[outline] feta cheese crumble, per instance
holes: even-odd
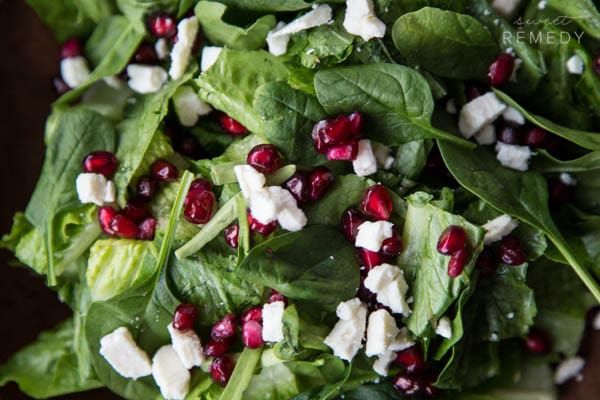
[[[559,177],[560,181],[564,184],[568,186],[575,186],[577,185],[577,181],[573,176],[568,173],[561,173]]]
[[[374,11],[373,0],[346,0],[346,10],[343,25],[344,29],[349,33],[353,35],[360,36],[364,41],[368,41],[373,38],[380,38],[384,37],[386,30],[386,25],[379,19],[377,17]]]
[[[453,99],[451,99],[446,102],[446,104],[445,109],[448,114],[454,115],[458,113],[458,109],[457,109],[455,100]]]
[[[370,251],[377,252],[381,249],[382,243],[384,240],[393,236],[393,224],[387,221],[378,221],[374,222],[366,221],[358,226],[358,230],[355,242],[355,246],[364,248]]]
[[[178,88],[173,97],[173,102],[174,108],[180,122],[183,126],[190,127],[195,125],[200,117],[209,114],[213,109],[206,103],[200,99],[198,95],[192,87],[186,85]]]
[[[214,65],[216,62],[224,47],[214,46],[206,46],[202,48],[201,63],[201,72],[204,72]]]
[[[489,92],[484,95],[478,97],[464,105],[459,114],[459,129],[462,135],[468,139],[484,127],[494,122],[506,109],[506,105],[498,99],[494,92]]]
[[[449,318],[444,316],[439,320],[435,330],[436,334],[447,339],[451,338],[453,333],[452,330],[452,326],[451,322]]]
[[[352,163],[355,174],[362,177],[367,176],[373,174],[377,172],[377,160],[373,151],[370,139],[363,139],[358,142],[358,150],[356,159]]]
[[[243,165],[238,165],[234,167],[234,172],[239,185],[243,196],[247,199],[249,199],[252,193],[260,190],[264,188],[266,181],[265,175],[261,173],[251,166],[245,164]]]
[[[127,73],[129,77],[128,86],[135,92],[142,94],[154,93],[161,89],[168,78],[167,72],[162,67],[156,66],[151,66],[139,64],[129,64],[127,67]]]
[[[527,166],[532,155],[532,150],[527,146],[523,146],[507,144],[499,141],[496,145],[496,150],[497,154],[496,157],[503,166],[520,171],[527,171],[529,166]]]
[[[287,46],[291,34],[299,32],[325,24],[330,22],[332,18],[332,10],[330,6],[325,4],[322,4],[317,6],[313,6],[312,10],[304,15],[292,21],[288,25],[279,23],[276,28],[269,32],[267,36],[267,42],[269,50],[272,54],[278,56],[284,54],[287,50]]]
[[[281,209],[277,215],[278,224],[284,229],[293,232],[301,230],[307,223],[307,218],[303,211],[298,207],[296,199],[293,196],[288,190],[275,186],[271,187],[277,192],[282,205]]]
[[[383,355],[400,332],[399,328],[396,325],[396,321],[388,311],[384,309],[380,309],[371,313],[368,318],[367,331],[367,337],[365,353],[369,357],[374,356]]]
[[[393,313],[401,314],[405,316],[409,316],[411,311],[405,298],[409,288],[404,276],[404,272],[399,267],[388,264],[381,264],[371,269],[363,282],[366,288],[377,295],[377,301],[391,309]]]
[[[196,366],[200,366],[204,361],[204,356],[201,341],[193,329],[181,331],[173,327],[172,323],[170,323],[167,328],[170,335],[173,348],[179,357],[183,365],[186,369],[190,369]]]
[[[496,143],[496,129],[494,125],[490,124],[481,129],[480,131],[475,134],[475,138],[478,144],[482,146],[489,145]]]
[[[513,123],[519,125],[524,125],[526,121],[524,116],[515,108],[510,106],[508,106],[504,112],[503,111],[502,116],[505,121]]]
[[[338,305],[336,312],[339,320],[329,334],[324,340],[324,343],[332,349],[335,356],[347,361],[351,361],[361,347],[366,325],[367,317],[367,307],[357,298],[353,298]]]
[[[80,202],[84,204],[92,203],[101,206],[106,203],[115,202],[116,189],[113,182],[106,179],[104,175],[93,173],[80,173],[76,179],[76,189]]]
[[[169,72],[169,75],[174,81],[182,77],[188,65],[193,46],[197,36],[199,28],[199,23],[197,18],[194,16],[180,21],[177,27],[177,42],[175,43],[171,52],[171,64]]]
[[[164,345],[155,354],[152,361],[152,374],[154,379],[160,390],[163,397],[169,400],[182,400],[188,395],[191,377],[190,373],[182,363],[178,355],[171,345]]]
[[[521,0],[493,0],[492,7],[496,12],[504,17],[509,18],[516,12],[520,4]]]
[[[155,46],[155,51],[159,59],[160,60],[164,60],[168,58],[169,54],[168,42],[166,38],[161,38],[156,41],[154,48]]]
[[[511,233],[515,229],[519,226],[519,222],[507,215],[502,215],[490,221],[483,225],[486,232],[483,240],[485,246],[500,240]]]
[[[555,372],[554,380],[556,384],[560,385],[575,377],[579,375],[583,369],[585,365],[585,360],[580,357],[573,357],[565,360],[560,363],[557,368]]]
[[[138,347],[130,333],[126,327],[119,327],[112,332],[102,337],[100,341],[100,348],[99,352],[117,373],[126,378],[137,379],[141,377],[150,375],[152,372],[152,367],[148,356],[143,350]]]
[[[64,58],[60,63],[60,69],[62,78],[67,85],[71,88],[77,88],[84,84],[88,79],[90,75],[90,71],[86,59],[81,56]]]
[[[581,75],[584,71],[584,61],[577,55],[573,55],[573,56],[569,58],[566,64],[568,72],[575,75]]]
[[[265,342],[279,342],[284,339],[283,332],[283,324],[282,320],[285,308],[285,303],[282,301],[276,301],[276,302],[264,304],[262,310],[262,322],[263,326],[262,331],[262,337]]]

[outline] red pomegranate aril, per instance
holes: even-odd
[[[307,203],[310,199],[310,179],[305,173],[297,172],[286,181],[282,186],[287,189],[299,203]]]
[[[327,126],[327,120],[321,120],[314,125],[311,134],[312,141],[316,152],[319,154],[326,154],[329,147],[329,145],[325,143],[319,132]]]
[[[154,45],[146,42],[142,42],[139,46],[134,54],[132,58],[132,62],[138,64],[145,64],[150,65],[158,63],[159,59],[155,49]]]
[[[358,227],[366,220],[363,214],[357,209],[350,208],[346,209],[342,215],[341,222],[341,227],[345,236],[347,240],[353,244],[355,243],[358,231]]]
[[[203,156],[203,152],[202,148],[200,144],[196,138],[190,135],[183,135],[176,139],[175,145],[177,152],[183,155],[192,159],[199,159]]]
[[[479,271],[480,276],[484,278],[491,277],[496,272],[498,265],[496,258],[492,251],[487,248],[484,248],[478,257],[476,263],[476,267]]]
[[[372,309],[378,306],[377,297],[376,293],[372,292],[364,286],[364,282],[367,274],[361,271],[360,282],[359,287],[357,292],[357,296],[363,303],[367,304],[368,308]]]
[[[258,321],[251,320],[244,323],[242,327],[242,332],[241,336],[243,345],[248,348],[253,349],[259,348],[263,346],[264,342],[262,336],[262,325]]]
[[[60,54],[60,58],[63,59],[75,57],[83,55],[83,46],[81,41],[77,38],[70,38],[65,41],[61,47]]]
[[[151,200],[155,195],[158,189],[157,182],[149,176],[143,176],[138,180],[137,185],[137,199],[143,202],[147,202]]]
[[[155,218],[150,217],[145,220],[138,226],[139,230],[137,237],[137,239],[144,240],[154,240],[156,229],[158,222]]]
[[[396,257],[402,252],[403,248],[403,244],[401,239],[397,236],[392,236],[392,237],[385,239],[382,243],[381,249],[381,253],[387,256],[392,257]]]
[[[126,216],[134,222],[139,224],[151,216],[150,212],[144,203],[137,200],[129,200],[126,205],[122,210],[122,214]]]
[[[275,221],[265,224],[262,223],[257,220],[248,212],[247,217],[250,230],[259,234],[266,237],[267,236],[274,232],[277,227],[277,222]]]
[[[477,83],[470,83],[465,86],[464,94],[465,93],[466,100],[469,102],[489,91],[489,88],[481,85]]]
[[[222,341],[235,335],[237,328],[237,321],[235,315],[232,313],[230,313],[214,324],[211,330],[211,338],[216,341]]]
[[[558,207],[567,203],[572,200],[573,192],[573,186],[567,185],[561,181],[552,179],[548,183],[549,191],[549,195],[550,205],[553,207]]]
[[[392,381],[394,387],[401,395],[410,397],[414,397],[419,396],[423,393],[423,389],[421,381],[416,377],[409,374],[402,373],[395,376]]]
[[[212,187],[211,182],[207,180],[202,178],[198,178],[194,180],[193,180],[188,191],[188,196],[191,196],[190,193],[197,193],[207,191],[212,191]]]
[[[450,255],[459,250],[465,247],[467,240],[466,233],[463,227],[454,225],[450,225],[443,231],[438,240],[437,247],[437,251],[442,254],[446,255]]]
[[[327,156],[328,160],[352,161],[356,159],[358,152],[358,141],[355,139],[345,144],[329,148],[327,151]]]
[[[404,368],[406,372],[411,373],[419,373],[425,370],[425,365],[426,367],[424,356],[419,346],[416,345],[411,347],[404,350],[398,352],[396,356],[395,363],[400,366]]]
[[[528,146],[535,148],[541,148],[545,147],[548,136],[548,132],[543,129],[539,127],[533,127],[524,134],[523,143]]]
[[[90,173],[96,173],[104,175],[106,177],[110,177],[115,171],[118,165],[118,161],[115,155],[108,151],[100,150],[89,153],[84,159],[83,162],[83,171]]]
[[[239,238],[239,224],[235,224],[225,229],[224,234],[224,236],[225,240],[229,246],[235,249],[237,249],[239,244],[238,240]]]
[[[231,117],[224,113],[219,116],[219,121],[222,128],[229,134],[233,136],[239,136],[246,135],[248,132],[247,128]]]
[[[173,327],[181,331],[186,331],[192,329],[197,320],[198,314],[197,310],[195,306],[191,304],[181,304],[176,307],[173,317]]]
[[[235,337],[232,337],[220,342],[212,340],[210,340],[205,344],[203,349],[204,353],[207,357],[216,357],[221,356],[228,352],[232,348],[235,343]]]
[[[162,12],[158,12],[150,16],[149,21],[148,19],[149,30],[152,35],[157,38],[170,37],[176,34],[177,30],[176,21],[174,18],[167,14]]]
[[[382,185],[378,184],[370,187],[367,190],[361,204],[362,210],[365,214],[379,220],[389,220],[391,214],[393,209],[393,204],[389,193]]]
[[[351,134],[352,138],[361,139],[364,127],[364,118],[363,114],[357,111],[355,111],[348,115],[348,119],[350,123],[351,129]]]
[[[513,56],[507,53],[503,53],[498,56],[490,65],[488,68],[488,81],[491,86],[498,87],[503,85],[509,81],[513,72],[515,65],[515,60]]]
[[[233,360],[226,356],[220,356],[215,358],[214,358],[210,366],[210,372],[212,381],[221,386],[226,386],[233,372],[235,364]]]
[[[353,133],[353,127],[347,115],[341,115],[331,119],[327,119],[327,124],[321,125],[321,129],[317,132],[324,145],[329,147],[344,143]]]
[[[320,166],[315,168],[311,174],[309,181],[310,181],[310,197],[312,200],[316,200],[320,199],[334,182],[334,175],[328,168],[323,166]]]
[[[247,157],[247,163],[261,173],[265,173],[269,174],[275,172],[281,167],[282,161],[281,157],[276,147],[271,144],[260,144],[251,149]]]
[[[214,193],[210,191],[200,191],[202,192],[188,193],[185,203],[187,203],[184,207],[184,218],[188,221],[194,224],[205,224],[211,219],[216,199]]]
[[[507,144],[511,144],[515,145],[520,143],[521,139],[521,135],[518,129],[512,126],[508,125],[502,125],[497,131],[497,140]]]
[[[171,162],[161,159],[154,162],[151,166],[151,171],[152,175],[156,180],[168,182],[177,180],[179,173],[176,167]]]
[[[114,219],[118,214],[118,213],[113,207],[109,206],[103,206],[98,209],[98,218],[99,224],[102,230],[106,235],[113,236],[115,235],[115,231],[111,228],[111,224]]]
[[[259,306],[251,308],[243,313],[240,319],[241,323],[244,324],[249,321],[255,321],[260,323],[262,320],[262,307],[260,306]]]
[[[506,236],[500,243],[499,247],[499,251],[500,259],[506,264],[512,266],[517,266],[522,264],[526,262],[526,254],[519,240],[512,236]]]
[[[57,76],[53,78],[52,83],[55,93],[59,96],[65,93],[70,90],[70,88],[62,78],[58,76]]]
[[[288,300],[285,296],[278,291],[274,289],[272,289],[269,296],[267,300],[267,303],[271,303],[281,301],[285,303],[287,305]]]
[[[523,345],[527,352],[534,355],[545,355],[550,353],[552,345],[549,336],[543,331],[535,327],[531,328],[529,333],[523,340]]]
[[[117,215],[111,222],[110,227],[115,233],[119,237],[132,239],[137,237],[139,230],[138,226],[130,219],[123,215]]]
[[[461,275],[468,263],[471,255],[469,249],[463,248],[454,252],[450,257],[447,271],[450,278],[455,278]]]
[[[365,267],[369,270],[375,266],[380,265],[386,261],[386,258],[381,254],[377,252],[373,252],[363,248],[359,248],[358,252],[360,263],[360,265]]]

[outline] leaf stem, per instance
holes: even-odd
[[[600,303],[600,287],[593,277],[586,269],[569,250],[568,247],[560,237],[554,237],[554,235],[549,235],[551,240],[567,261],[581,280],[599,303]]]

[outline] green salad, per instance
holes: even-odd
[[[600,132],[600,18],[592,0],[318,0],[27,0],[62,42],[59,76],[53,81],[59,96],[46,123],[44,166],[31,200],[0,244],[39,275],[74,314],[0,365],[0,386],[13,381],[35,399],[105,387],[126,399],[298,400],[369,399],[553,400],[561,383],[580,378],[586,361],[578,353],[589,310],[600,302]]]

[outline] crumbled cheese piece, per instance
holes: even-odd
[[[317,5],[309,12],[285,25],[278,24],[276,28],[267,34],[267,42],[270,52],[275,55],[283,55],[287,50],[287,45],[291,34],[295,33],[329,23],[332,18],[332,10],[330,6],[325,4]]]
[[[521,0],[493,0],[492,7],[496,12],[504,17],[509,18],[516,12],[520,4]]]
[[[108,76],[103,78],[103,81],[110,87],[116,89],[121,89],[124,85],[123,81],[117,76]]]
[[[358,232],[355,241],[355,246],[364,248],[370,251],[377,252],[381,249],[382,243],[384,240],[393,236],[393,224],[387,221],[378,221],[374,222],[366,221],[358,226]]]
[[[269,51],[272,55],[279,56],[285,54],[287,50],[287,48],[291,35],[277,35],[286,25],[284,22],[280,21],[268,34],[266,39]]]
[[[499,141],[496,145],[497,159],[503,166],[520,171],[528,171],[528,162],[532,155],[531,149],[527,146],[523,146],[507,144]]]
[[[262,224],[268,224],[276,220],[278,215],[282,209],[282,203],[278,195],[269,187],[258,190],[251,193],[249,201],[249,206],[251,214],[256,220]]]
[[[391,156],[391,148],[385,145],[375,142],[371,142],[372,151],[376,159],[377,165],[381,167],[385,170],[389,170],[392,166],[395,158]]]
[[[200,99],[198,95],[192,87],[187,85],[179,87],[173,96],[173,100],[174,108],[180,122],[183,126],[190,127],[195,125],[200,117],[209,114],[213,109],[206,103]]]
[[[115,202],[116,198],[116,187],[113,181],[109,180],[108,179],[106,186],[104,198],[104,202],[106,203],[110,203]]]
[[[366,305],[354,299],[338,304],[338,316],[342,315],[349,318],[340,318],[328,336],[324,339],[324,343],[332,349],[335,356],[347,361],[351,361],[361,347],[366,325],[367,315],[367,309]]]
[[[490,221],[483,225],[486,232],[484,238],[484,245],[488,245],[492,243],[496,242],[500,240],[511,233],[515,229],[519,226],[519,222],[507,215],[502,215]]]
[[[475,138],[478,144],[482,146],[489,145],[496,143],[496,129],[494,125],[490,124],[481,129],[480,131],[475,134]]]
[[[159,59],[160,60],[164,60],[168,58],[169,54],[168,42],[166,38],[161,38],[156,41],[154,48],[155,46],[155,51]]]
[[[580,357],[573,357],[565,360],[560,363],[557,368],[555,372],[554,380],[556,384],[560,385],[575,377],[580,374],[583,369],[585,365],[585,360]]]
[[[545,9],[547,5],[547,1],[546,0],[542,0],[538,3],[537,7],[539,10],[543,10]]]
[[[358,151],[356,159],[352,163],[355,174],[359,176],[367,176],[373,174],[377,171],[377,161],[371,145],[371,141],[367,139],[363,139],[358,142]]]
[[[269,189],[276,194],[280,201],[282,206],[277,216],[277,220],[282,229],[294,232],[300,230],[307,224],[307,218],[303,211],[299,208],[296,200],[291,193],[287,190],[277,186],[271,186]]]
[[[76,88],[84,84],[89,79],[90,71],[86,59],[81,56],[76,56],[63,59],[60,64],[60,69],[62,78],[67,85],[71,88]]]
[[[355,298],[339,303],[336,309],[336,313],[337,317],[341,320],[349,320],[353,319],[357,312],[361,309],[362,303],[359,298]]]
[[[575,186],[577,185],[577,181],[571,174],[567,173],[561,173],[559,177],[560,181],[565,185],[570,186]]]
[[[194,16],[180,21],[177,27],[177,42],[175,43],[171,52],[171,66],[169,71],[169,75],[174,81],[182,77],[188,65],[192,49],[198,33],[199,27],[199,23],[197,18]]]
[[[397,351],[401,351],[409,348],[414,346],[416,342],[412,339],[407,327],[402,327],[397,335],[389,345],[388,350]]]
[[[506,109],[506,105],[499,100],[494,92],[489,92],[484,95],[477,97],[462,107],[459,116],[459,129],[462,135],[467,139],[472,137],[473,135],[484,127],[494,122]]]
[[[178,355],[171,345],[164,345],[155,354],[152,361],[152,374],[155,381],[161,391],[162,396],[169,400],[183,400],[188,395],[191,377],[190,373],[182,363]]]
[[[411,340],[410,335],[406,327],[400,329],[398,335],[393,340],[383,354],[379,356],[377,360],[373,363],[373,368],[376,373],[382,376],[387,376],[389,367],[396,357],[396,352],[401,351],[414,346],[415,342]]]
[[[403,314],[405,316],[409,316],[411,311],[405,298],[409,288],[404,276],[404,272],[396,266],[388,264],[381,264],[371,269],[364,281],[364,286],[370,291],[377,295],[377,301],[391,309],[393,313]]]
[[[117,373],[126,378],[137,379],[141,377],[150,375],[152,372],[152,367],[149,358],[145,352],[137,346],[128,329],[124,327],[119,327],[109,334],[102,337],[100,341],[100,348],[99,352],[107,361]]]
[[[446,102],[446,106],[445,108],[447,113],[453,115],[457,114],[458,113],[458,109],[457,109],[455,100],[453,99],[451,99]]]
[[[368,357],[384,354],[390,345],[397,336],[400,331],[396,324],[396,321],[388,311],[384,309],[380,309],[371,313],[368,318],[367,331],[367,337],[365,353]]]
[[[436,334],[445,338],[448,339],[452,337],[452,327],[451,322],[449,318],[444,316],[439,320],[435,330]]]
[[[285,308],[285,303],[282,301],[278,301],[264,304],[262,310],[262,321],[263,325],[262,330],[262,337],[265,342],[279,342],[284,339],[283,332],[283,323],[282,321]]]
[[[373,364],[373,370],[378,374],[382,376],[387,376],[390,364],[395,360],[396,356],[396,352],[389,350],[387,350],[384,354],[380,355],[377,360]]]
[[[175,328],[171,322],[167,327],[170,335],[173,348],[179,357],[184,367],[188,369],[191,369],[196,366],[200,366],[204,361],[204,356],[201,341],[193,329],[190,329],[185,331],[181,331]]]
[[[524,116],[515,108],[510,106],[508,106],[502,115],[503,119],[508,122],[511,122],[518,125],[524,125],[526,121]]]
[[[266,181],[264,174],[260,173],[256,169],[249,165],[243,164],[245,165],[238,165],[234,167],[234,172],[242,193],[245,198],[249,199],[252,193],[256,191],[259,191],[264,188]]]
[[[582,58],[577,55],[574,55],[568,59],[566,66],[569,73],[577,75],[581,75],[583,73],[584,69],[584,62]]]
[[[216,62],[224,47],[214,46],[206,46],[202,48],[201,63],[201,72],[204,72],[214,65]]]
[[[127,67],[127,73],[129,77],[128,86],[137,93],[143,94],[154,93],[161,89],[168,78],[166,71],[162,67],[156,66],[152,66],[137,64],[129,64]]]
[[[368,41],[373,38],[380,38],[384,37],[386,30],[386,25],[375,15],[373,1],[371,0],[346,0],[346,11],[343,26],[348,33],[361,37],[364,41]]]
[[[114,183],[106,179],[103,175],[94,173],[80,173],[76,179],[76,189],[80,202],[84,204],[92,203],[101,206],[106,202],[114,202],[115,198],[115,188]]]

